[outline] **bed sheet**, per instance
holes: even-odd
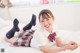
[[[8,25],[10,26],[7,26],[1,29],[0,32],[0,51],[3,47],[5,49],[5,53],[43,53],[43,52],[34,48],[28,47],[14,47],[12,46],[8,43],[4,41],[4,38],[6,33],[12,26],[13,25]],[[59,34],[61,38],[63,41],[64,42],[66,43],[72,40],[73,41],[77,42],[79,45],[79,47],[73,51],[69,50],[63,51],[58,53],[80,53],[80,31],[76,32],[63,30],[59,30]],[[22,25],[21,23],[20,25]],[[24,24],[23,23],[23,25],[24,25]]]

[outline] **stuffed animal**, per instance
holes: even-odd
[[[10,1],[11,0],[0,0],[0,7],[3,8],[7,7],[11,7],[12,5]]]

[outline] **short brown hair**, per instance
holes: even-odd
[[[50,18],[50,16],[53,17],[54,20],[54,17],[51,11],[47,9],[43,9],[39,14],[39,22],[40,20],[40,19],[41,14],[43,18],[46,19]],[[47,15],[47,16],[46,17],[46,15]]]

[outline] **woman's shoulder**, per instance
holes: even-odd
[[[42,34],[42,30],[43,29],[39,28],[35,30],[34,35],[37,35]]]
[[[38,28],[37,28],[35,32],[39,33],[43,31],[44,30],[40,27]]]

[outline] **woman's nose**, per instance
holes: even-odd
[[[47,25],[48,23],[48,21],[46,19],[44,22],[44,25]]]

